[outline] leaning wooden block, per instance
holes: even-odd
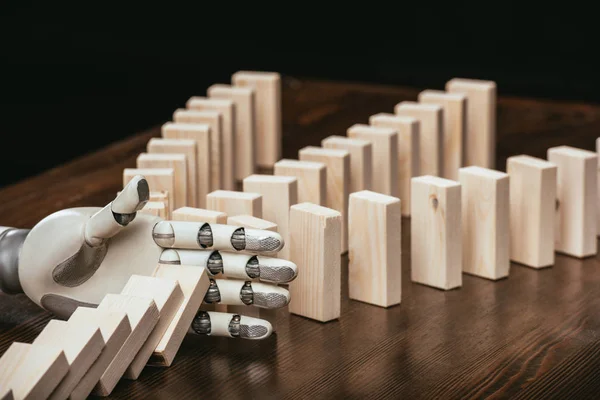
[[[296,177],[292,176],[252,175],[245,178],[243,182],[243,189],[245,192],[258,193],[262,195],[262,217],[267,220],[277,224],[278,230],[286,244],[278,254],[282,259],[289,259],[289,234],[290,230],[289,221],[289,208],[298,202],[298,181]]]
[[[351,193],[363,190],[370,190],[372,186],[372,146],[370,141],[359,139],[354,139],[346,137],[334,135],[322,140],[321,146],[325,148],[347,150],[350,155],[350,184],[349,191]]]
[[[297,202],[308,202],[325,206],[327,199],[327,189],[326,185],[327,173],[325,164],[318,162],[301,161],[289,159],[283,159],[275,163],[274,168],[274,175],[279,176],[291,176],[297,178],[298,194]]]
[[[463,272],[489,279],[496,280],[509,276],[510,256],[509,199],[509,176],[505,173],[476,166],[471,166],[459,169],[459,177],[462,188],[462,218]]]
[[[174,187],[173,200],[174,201],[173,208],[177,208],[185,206],[187,203],[188,196],[187,177],[187,161],[184,154],[173,154],[163,153],[159,154],[155,153],[142,153],[137,156],[136,162],[137,168],[143,169],[160,168],[172,168],[173,170]]]
[[[220,224],[227,224],[227,214],[223,212],[189,207],[183,207],[174,211],[171,218],[172,220],[177,221],[202,222]]]
[[[372,186],[372,190],[379,193],[390,195],[395,197],[399,197],[398,160],[398,135],[395,129],[377,127],[361,124],[355,124],[346,131],[349,138],[368,140],[372,143],[372,173],[373,179]]]
[[[383,307],[392,306],[401,303],[401,202],[398,198],[369,191],[361,191],[350,194],[348,219],[349,239],[349,270],[348,277],[350,298]]]
[[[33,342],[33,346],[39,345],[44,346],[56,346],[63,350],[69,364],[69,371],[60,383],[52,393],[49,399],[67,399],[73,390],[100,355],[105,345],[99,326],[98,321],[86,321],[86,323],[80,323],[77,321],[67,321],[51,320]]]
[[[281,105],[281,79],[280,74],[273,72],[239,71],[232,76],[232,84],[237,87],[250,87],[255,89],[256,93],[256,109],[255,107],[256,128],[255,139],[260,145],[256,147],[256,161],[259,166],[264,167],[272,167],[281,157],[282,128]]]
[[[150,169],[132,168],[126,168],[123,172],[123,188],[132,179],[137,175],[143,175],[147,181],[151,191],[159,191],[164,190],[168,192],[169,196],[169,214],[172,212],[174,199],[173,192],[174,194],[174,172],[173,168],[154,168]]]
[[[309,203],[303,203],[292,206],[290,210],[290,225],[292,229],[290,235],[291,259],[298,267],[301,272],[295,280],[290,283],[289,288],[291,299],[288,310],[292,313],[323,322],[340,318],[341,288],[341,260],[340,256],[341,230],[341,214],[335,210]]]
[[[398,160],[399,196],[401,200],[402,214],[406,216],[410,216],[410,187],[412,178],[420,175],[419,169],[420,165],[419,122],[416,118],[409,117],[392,114],[380,113],[370,117],[369,122],[372,126],[390,128],[395,130],[398,134]]]
[[[179,283],[184,297],[182,302],[163,335],[153,352],[148,365],[159,366],[169,366],[171,365],[192,322],[201,304],[208,289],[209,283],[209,279],[205,268],[196,266],[162,265],[159,264],[153,276],[157,278],[175,280]]]
[[[59,346],[53,345],[47,346],[13,342],[0,359],[0,398],[5,399],[13,398],[30,400],[47,399],[64,378],[69,371],[69,364],[63,350]]]
[[[207,195],[207,208],[213,210],[224,212],[229,216],[244,215],[251,215],[259,218],[262,217],[262,196],[257,193],[251,193],[234,191],[218,190]]]
[[[327,193],[326,206],[340,212],[342,216],[341,252],[345,254],[348,250],[347,216],[348,210],[348,201],[350,178],[350,156],[348,151],[339,149],[328,149],[311,146],[307,146],[299,151],[299,160],[306,161],[321,162],[326,165],[327,171],[326,177]]]
[[[437,288],[447,290],[462,286],[462,239],[461,216],[461,188],[460,183],[442,178],[430,176],[412,178],[411,197],[412,204],[411,215],[411,277],[412,281]]]
[[[426,175],[440,176],[442,173],[442,166],[444,165],[443,154],[444,156],[443,145],[444,129],[443,122],[443,110],[439,105],[429,104],[423,104],[407,101],[403,101],[395,106],[395,114],[398,115],[416,118],[419,122],[419,147],[420,153],[419,174]]]
[[[555,251],[581,258],[597,254],[596,202],[597,190],[597,153],[566,146],[560,146],[548,149],[547,156],[549,161],[557,165],[557,210],[555,218]]]
[[[556,209],[557,171],[557,166],[547,161],[525,155],[508,157],[506,170],[510,178],[509,182],[510,202],[510,260],[535,268],[541,268],[553,265],[555,260],[554,241],[554,222]]]
[[[80,325],[98,325],[103,339],[106,344],[100,355],[77,384],[69,396],[70,400],[86,399],[90,394],[106,369],[110,364],[132,332],[127,314],[123,311],[108,311],[85,307],[78,307],[69,319],[69,323]]]
[[[255,95],[255,90],[250,87],[238,87],[221,84],[216,84],[208,88],[207,93],[209,98],[217,98],[231,100],[235,105],[235,112],[236,170],[235,175],[236,179],[240,181],[255,172],[256,164],[255,156],[256,150],[255,132],[256,128],[255,116],[256,112]]]
[[[495,168],[496,122],[496,82],[479,80],[454,78],[446,83],[446,91],[452,93],[457,93],[466,95],[467,99],[467,114],[464,161],[466,166],[474,165],[489,168]]]
[[[458,169],[464,166],[464,152],[466,129],[467,103],[467,98],[465,94],[457,93],[450,93],[442,91],[432,90],[425,90],[420,93],[418,98],[420,103],[434,104],[442,107],[443,111],[443,154],[442,177],[454,180],[458,180]]]
[[[164,219],[169,219],[168,211],[167,207],[164,202],[148,201],[144,206],[139,212],[155,216],[160,217]]]

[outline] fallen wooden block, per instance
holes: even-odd
[[[560,146],[547,149],[547,160],[557,165],[557,210],[555,218],[555,251],[580,258],[595,255],[597,251],[596,205],[597,187],[597,153],[566,146]]]
[[[442,178],[431,176],[420,176],[412,179],[411,194],[411,278],[414,282],[445,290],[456,288],[462,286],[462,248],[461,207],[461,188],[460,183]]]
[[[363,190],[370,190],[372,186],[372,155],[372,146],[370,141],[360,139],[356,139],[340,136],[329,136],[321,142],[322,147],[326,148],[346,150],[350,155],[350,183],[349,192],[351,193]]]
[[[395,130],[388,128],[375,127],[362,124],[355,124],[347,130],[347,134],[350,138],[367,140],[372,143],[372,150],[373,154],[372,161],[372,174],[373,178],[372,185],[372,190],[379,193],[390,195],[395,197],[399,197],[398,160],[398,135]]]
[[[510,260],[535,268],[541,268],[553,265],[555,260],[554,241],[554,222],[556,209],[557,185],[557,166],[547,161],[525,155],[508,157],[506,169],[509,176],[510,210]]]
[[[496,122],[496,82],[479,80],[454,78],[446,83],[446,91],[452,93],[464,94],[467,98],[467,119],[466,126],[464,164],[468,166],[474,165],[489,168],[495,168]]]
[[[328,149],[311,146],[307,146],[299,151],[299,160],[306,161],[321,162],[326,165],[327,170],[326,179],[327,192],[326,197],[326,207],[339,211],[342,216],[341,249],[342,254],[348,252],[348,236],[347,225],[348,203],[350,176],[350,156],[348,151],[339,149]]]
[[[218,190],[207,195],[207,208],[213,210],[224,212],[229,216],[244,215],[251,215],[259,218],[262,217],[262,196],[257,193],[252,193],[223,190]]]
[[[223,212],[189,207],[183,207],[174,211],[172,215],[172,220],[177,221],[202,222],[212,223],[219,224],[227,224],[227,214]]]
[[[250,87],[238,87],[221,84],[216,84],[208,88],[207,93],[210,98],[224,99],[231,100],[235,106],[235,112],[236,170],[235,174],[236,180],[240,181],[255,172],[256,167],[255,124],[256,107],[255,100],[255,90]]]
[[[327,201],[327,192],[326,181],[327,173],[325,164],[318,162],[301,161],[288,159],[283,159],[275,163],[274,168],[274,175],[279,176],[291,176],[297,178],[297,200],[299,203],[308,202],[324,206]]]
[[[69,370],[69,364],[62,348],[55,345],[46,346],[42,345],[33,345],[25,343],[13,342],[0,359],[0,399],[23,399],[28,400],[47,399],[63,379]]]
[[[477,166],[471,166],[459,169],[459,176],[461,187],[462,220],[463,272],[489,279],[496,280],[509,276],[510,261],[509,192],[509,176],[505,173]]]
[[[323,322],[340,318],[341,288],[341,237],[341,214],[335,210],[309,203],[303,203],[292,206],[290,210],[290,239],[291,255],[290,260],[296,264],[301,272],[296,279],[289,284],[290,297],[289,312]]]
[[[168,211],[167,207],[164,202],[148,201],[144,206],[139,212],[163,218],[164,219],[169,219]]]
[[[410,187],[412,177],[421,175],[419,171],[420,166],[419,121],[415,118],[392,114],[380,113],[370,117],[369,121],[370,125],[377,127],[381,127],[394,129],[398,134],[398,164],[397,164],[399,184],[399,198],[401,199],[402,215],[406,216],[410,216]]]
[[[348,219],[349,239],[349,269],[348,276],[349,298],[383,307],[392,306],[401,303],[401,202],[398,198],[369,191],[361,191],[350,194]]]
[[[123,311],[106,311],[85,307],[78,307],[69,319],[69,323],[80,325],[98,325],[104,342],[105,346],[100,355],[77,384],[70,394],[69,399],[73,400],[86,399],[90,394],[106,369],[112,361],[131,333],[132,331],[127,314]]]
[[[127,168],[123,170],[123,187],[125,187],[129,181],[137,175],[143,175],[147,181],[151,191],[159,191],[163,190],[167,191],[169,196],[168,207],[169,216],[173,209],[174,197],[173,195],[174,191],[174,172],[173,168],[154,168],[150,169],[132,168]]]
[[[281,79],[280,74],[273,72],[239,71],[232,75],[232,84],[237,87],[250,87],[254,89],[256,93],[256,106],[255,110],[256,126],[255,139],[260,145],[256,147],[256,161],[259,166],[264,167],[271,167],[281,158],[282,128],[281,105]]]
[[[216,144],[214,138],[219,136],[214,134],[209,125],[201,124],[165,123],[162,127],[162,137],[166,139],[177,139],[194,140],[196,144],[196,172],[197,206],[202,207],[206,194],[210,192],[213,183],[220,185],[222,171],[221,167],[222,157],[214,158],[214,147],[221,145],[217,138]]]
[[[136,161],[137,168],[143,169],[162,168],[172,168],[173,170],[174,187],[173,200],[174,201],[173,208],[178,208],[186,205],[188,197],[187,193],[188,189],[187,184],[187,161],[184,154],[173,154],[163,153],[159,154],[155,153],[140,153],[137,158]]]
[[[236,118],[234,103],[230,100],[222,99],[210,99],[206,97],[195,96],[190,98],[185,105],[188,110],[203,111],[218,111],[221,115],[221,135],[222,179],[220,188],[228,190],[235,190],[235,174],[237,161],[235,157],[237,150],[235,126],[236,126],[235,118]]]
[[[98,321],[86,321],[86,323],[80,323],[68,321],[51,320],[33,342],[33,346],[39,345],[44,346],[56,346],[63,350],[69,364],[69,371],[51,394],[49,399],[67,399],[73,390],[100,355],[105,345],[99,326]]]
[[[443,153],[443,139],[444,135],[443,124],[443,110],[439,105],[429,104],[423,104],[407,101],[403,101],[395,106],[395,114],[398,115],[416,118],[419,122],[419,147],[420,153],[419,174],[426,175],[440,176],[442,173],[442,167],[444,164]]]
[[[464,166],[464,153],[466,129],[467,105],[467,98],[465,94],[457,93],[450,93],[442,91],[432,90],[425,90],[420,93],[418,97],[420,103],[433,104],[438,105],[442,107],[443,121],[443,127],[442,156],[443,162],[441,174],[445,178],[453,180],[458,180],[458,169]]]

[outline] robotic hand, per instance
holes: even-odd
[[[43,219],[31,230],[0,227],[0,289],[6,293],[24,293],[37,304],[61,318],[68,318],[78,306],[95,306],[109,293],[120,293],[131,275],[152,275],[158,263],[178,265],[195,265],[205,267],[210,277],[210,285],[203,302],[233,305],[246,305],[264,308],[278,308],[289,304],[289,291],[275,284],[291,282],[297,275],[296,265],[288,261],[264,256],[260,254],[280,251],[284,244],[280,235],[270,231],[246,229],[228,225],[175,221],[165,221],[158,217],[137,213],[149,200],[149,187],[144,177],[136,176],[111,203],[103,208],[91,207],[61,210]],[[267,338],[272,332],[271,324],[265,320],[224,313],[199,311],[192,325],[192,330],[199,334],[259,339]]]

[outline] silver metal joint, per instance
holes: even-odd
[[[208,259],[207,264],[207,268],[212,275],[218,275],[219,273],[223,273],[223,262],[222,257],[218,251],[213,251],[215,252],[211,253]]]
[[[204,302],[209,303],[218,303],[222,300],[221,299],[220,291],[215,280],[214,279],[210,279],[210,284],[207,292],[204,299]]]
[[[240,335],[240,326],[241,316],[236,314],[232,318],[229,324],[228,329],[229,332],[232,337],[239,337]]]
[[[9,294],[13,294],[24,293],[19,280],[18,267],[20,252],[27,235],[31,231],[28,229],[19,229],[9,228],[0,231],[0,291]]]
[[[257,256],[252,256],[248,261],[245,268],[246,273],[249,277],[254,279],[260,277],[260,271],[259,264]]]
[[[205,223],[199,230],[197,240],[199,245],[203,248],[207,248],[212,247],[214,242],[213,237],[212,229],[208,223]]]
[[[211,324],[210,315],[205,311],[200,310],[197,314],[192,322],[192,328],[196,333],[205,335],[209,335],[211,332]]]
[[[252,305],[254,301],[254,293],[250,281],[246,281],[242,288],[241,289],[240,294],[240,298],[244,304],[248,305]]]
[[[231,237],[231,243],[234,248],[235,249],[239,251],[244,250],[246,247],[246,239],[245,232],[244,228],[237,228],[233,233]]]

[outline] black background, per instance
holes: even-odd
[[[597,57],[599,36],[594,25],[584,22],[590,10],[578,9],[575,18],[566,17],[568,6],[553,13],[535,10],[525,15],[520,6],[505,3],[465,6],[450,4],[442,8],[429,3],[408,8],[404,3],[393,9],[373,6],[369,9],[338,9],[329,17],[320,9],[286,3],[288,8],[272,8],[273,17],[263,13],[260,18],[232,3],[224,4],[224,10],[209,9],[205,3],[148,10],[149,6],[125,11],[122,7],[99,9],[94,5],[72,6],[23,1],[3,3],[0,16],[1,76],[0,101],[0,186],[14,182],[170,119],[171,113],[193,95],[204,95],[207,87],[214,83],[228,83],[232,73],[241,69],[268,70],[296,76],[414,86],[421,88],[442,88],[446,81],[455,76],[496,80],[500,95],[518,95],[600,103],[600,81]]]

